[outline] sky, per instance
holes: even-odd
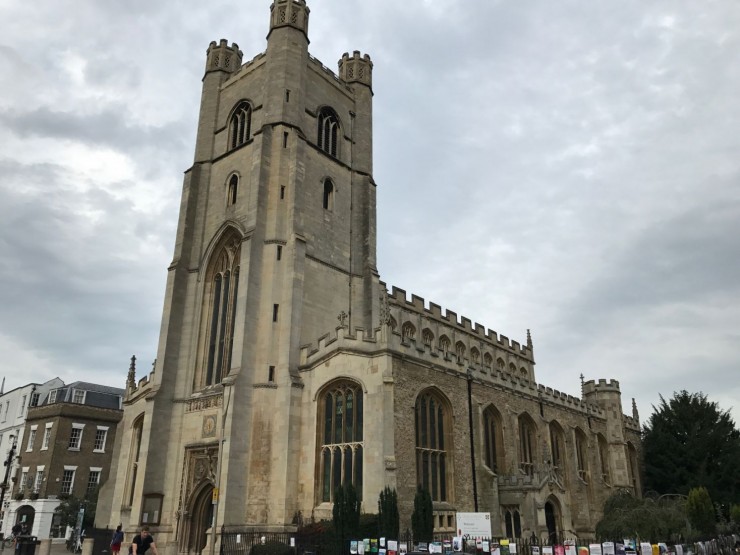
[[[702,392],[740,420],[740,3],[723,0],[622,0],[614,3],[585,0],[310,0],[309,51],[333,70],[344,51],[362,50],[374,60],[374,176],[378,186],[378,262],[381,279],[523,343],[532,329],[537,382],[579,396],[581,379],[618,379],[627,414],[635,397],[643,422],[662,396],[668,399],[677,391]],[[167,268],[172,258],[183,172],[191,166],[206,48],[221,37],[239,43],[246,61],[265,50],[270,1],[116,0],[0,0],[0,349],[5,389],[57,377],[123,387],[131,354],[137,355],[139,376],[148,371],[156,353]]]

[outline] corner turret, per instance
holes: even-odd
[[[271,5],[271,9],[270,31],[268,35],[268,40],[274,29],[285,27],[291,27],[303,33],[308,43],[308,25],[310,9],[307,6],[305,0],[277,0]]]
[[[235,42],[229,47],[227,39],[221,39],[218,44],[214,41],[211,42],[207,51],[206,74],[213,71],[223,71],[229,73],[233,73],[241,68],[243,53]]]
[[[350,57],[349,53],[344,53],[338,63],[339,69],[339,77],[348,84],[359,83],[368,86],[372,91],[372,74],[373,64],[369,55],[361,56],[360,51],[354,51],[352,56]]]

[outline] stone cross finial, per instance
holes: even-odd
[[[157,359],[155,358],[152,363],[152,373],[154,373],[156,368]]]
[[[583,373],[580,374],[581,386],[581,392],[583,398],[585,391],[585,377]]]

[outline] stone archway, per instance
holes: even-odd
[[[562,532],[560,507],[558,501],[552,497],[545,503],[545,518],[547,530],[547,541],[549,545],[555,545],[559,543],[562,538],[560,537]]]
[[[208,532],[211,527],[213,515],[213,486],[210,482],[206,482],[196,489],[192,496],[188,512],[189,516],[188,523],[188,528],[186,532],[187,544],[186,549],[188,553],[200,554],[208,542]]]

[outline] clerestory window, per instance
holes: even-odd
[[[332,180],[328,178],[324,180],[323,203],[323,209],[329,211],[333,211],[334,206],[334,202],[335,188]]]

